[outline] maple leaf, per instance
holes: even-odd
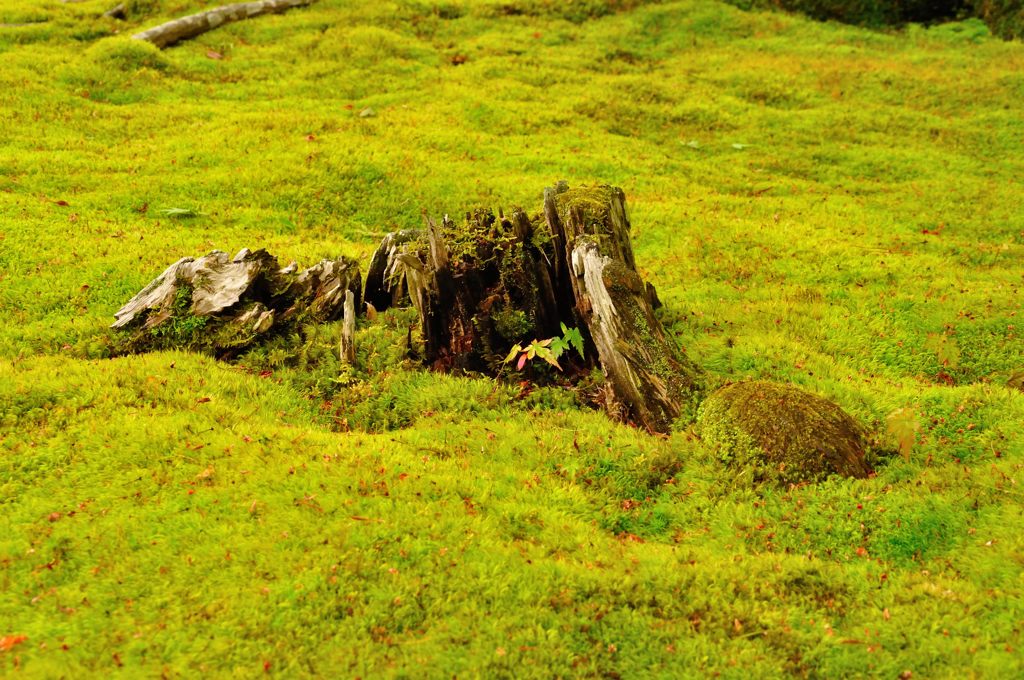
[[[916,441],[916,436],[921,426],[919,416],[913,408],[899,408],[890,413],[886,418],[886,432],[896,440],[901,454],[905,460],[909,460],[911,451]]]

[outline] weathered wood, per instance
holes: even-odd
[[[697,368],[685,360],[668,340],[647,299],[644,284],[637,273],[620,260],[603,255],[597,243],[589,235],[576,238],[572,261],[578,312],[585,322],[598,352],[602,369],[617,398],[627,408],[630,419],[652,431],[666,432],[687,406],[695,406],[693,396],[696,389]]]
[[[572,309],[575,305],[570,275],[569,261],[565,255],[569,252],[566,248],[566,234],[558,213],[557,196],[569,190],[566,182],[560,181],[553,187],[545,188],[543,194],[543,211],[546,225],[552,239],[554,252],[550,266],[552,282],[556,295],[558,309]]]
[[[667,432],[676,418],[692,411],[701,370],[688,360],[664,331],[653,310],[660,304],[653,286],[642,281],[636,270],[624,194],[620,189],[604,186],[571,189],[563,182],[545,190],[543,211],[532,219],[519,209],[495,217],[489,210],[467,213],[465,224],[457,226],[447,217],[439,224],[431,220],[416,242],[405,232],[387,235],[374,256],[366,293],[385,306],[396,303],[395,291],[404,286],[419,312],[426,363],[438,370],[470,370],[496,373],[512,345],[561,335],[560,324],[578,327],[585,338],[585,357],[574,360],[576,373],[600,363],[617,399],[632,421],[653,431]]]
[[[127,19],[127,9],[125,3],[120,3],[103,13],[104,17],[122,21]]]
[[[356,311],[355,296],[351,290],[346,290],[343,315],[343,321],[340,344],[340,360],[344,363],[354,366],[355,360],[355,344],[354,339],[355,329]]]
[[[145,327],[149,328],[158,323],[157,318],[162,310],[166,310],[169,317],[169,310],[174,301],[179,287],[177,282],[179,277],[183,278],[191,278],[194,265],[194,258],[187,257],[179,260],[170,266],[132,298],[119,310],[114,315],[117,320],[111,327],[117,329],[125,327],[134,320],[137,315],[144,312],[155,311],[151,319],[147,319]]]
[[[313,4],[317,0],[256,0],[256,1],[231,4],[208,10],[167,22],[136,34],[131,38],[149,42],[162,49],[183,40],[190,39],[226,24],[270,13],[279,13],[294,8]]]
[[[124,332],[119,343],[123,350],[131,352],[167,347],[184,347],[209,351],[218,355],[234,354],[271,332],[284,328],[295,321],[325,322],[338,318],[348,296],[357,308],[362,285],[358,264],[348,259],[326,260],[298,273],[295,263],[281,269],[276,258],[263,250],[251,251],[244,249],[233,258],[219,250],[199,258],[183,258],[169,267],[115,313],[114,329]]]
[[[447,245],[438,224],[427,217],[427,270],[431,275],[426,281],[429,286],[428,292],[417,291],[419,297],[427,302],[421,314],[423,340],[427,362],[442,370],[454,368],[467,369],[473,368],[473,350],[479,333],[473,321],[482,287],[475,269],[471,267],[460,267],[459,271],[453,271]],[[453,225],[446,217],[441,223],[450,234]]]
[[[496,215],[489,209],[467,213],[465,222],[457,225],[446,216],[439,222],[427,218],[425,230],[387,234],[372,257],[366,285],[366,302],[378,311],[409,300],[419,313],[424,362],[436,370],[500,373],[512,347],[563,335],[562,326],[578,328],[584,339],[582,356],[564,354],[560,368],[571,381],[599,364],[616,399],[631,421],[652,431],[668,432],[678,416],[691,414],[700,388],[700,371],[680,350],[654,314],[658,294],[636,271],[624,194],[620,189],[604,186],[570,188],[562,183],[545,191],[543,211],[531,217],[519,208]],[[324,261],[299,273],[294,263],[282,269],[267,252],[244,250],[231,260],[222,252],[177,261],[117,312],[114,327],[134,332],[132,348],[160,345],[152,339],[176,336],[172,345],[231,352],[299,318],[316,322],[345,318],[339,350],[342,361],[354,362],[353,330],[361,294],[358,267],[348,260]],[[534,379],[543,379],[547,369],[531,368]],[[204,319],[215,319],[213,327],[203,327]]]
[[[416,254],[420,247],[420,241],[423,233],[418,230],[403,230],[396,232],[388,233],[383,239],[371,258],[367,272],[364,300],[378,311],[383,311],[392,306],[399,306],[410,300],[407,272],[411,260],[419,261]]]
[[[289,284],[286,294],[292,297],[291,306],[285,310],[285,318],[301,312],[307,312],[319,321],[328,321],[336,319],[341,315],[347,293],[352,292],[356,308],[360,307],[362,283],[358,266],[354,261],[343,258],[339,260],[324,260],[309,268],[296,274]],[[279,276],[285,276],[289,268],[280,271]]]
[[[631,420],[653,431],[667,432],[675,419],[695,406],[702,371],[685,356],[666,333],[654,313],[656,294],[651,286],[644,283],[636,270],[624,194],[621,189],[607,186],[593,186],[551,191],[556,220],[564,240],[576,318],[587,329],[597,351],[601,368]]]

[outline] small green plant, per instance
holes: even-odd
[[[193,218],[203,216],[206,214],[192,208],[184,208],[173,207],[158,211],[168,217],[180,219]]]
[[[507,364],[518,358],[516,365],[517,370],[522,370],[528,361],[538,358],[542,359],[557,369],[562,370],[557,359],[570,348],[575,349],[582,359],[584,357],[582,336],[578,328],[569,328],[561,322],[562,335],[544,340],[535,339],[526,346],[516,343],[511,349],[503,363]]]

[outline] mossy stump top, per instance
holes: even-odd
[[[871,471],[865,460],[865,433],[860,424],[833,402],[790,385],[759,381],[746,381],[726,385],[710,395],[700,409],[697,425],[698,434],[730,464],[751,466],[759,479],[790,483],[820,481],[832,474],[850,477],[866,477]]]

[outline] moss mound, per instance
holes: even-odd
[[[122,72],[131,72],[146,68],[162,71],[170,69],[171,63],[160,49],[148,42],[119,36],[98,41],[88,51],[89,57],[99,66]]]
[[[790,483],[819,481],[832,474],[864,478],[871,472],[865,461],[864,430],[856,421],[833,402],[790,385],[758,381],[746,381],[725,386],[709,396],[699,411],[697,425],[699,435],[731,465],[751,466],[759,479]]]

